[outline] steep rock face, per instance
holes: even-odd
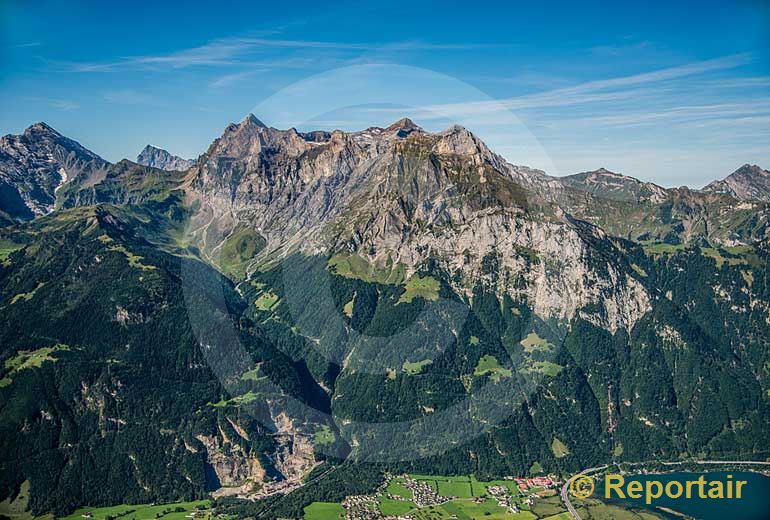
[[[726,194],[742,200],[752,200],[770,201],[770,172],[756,165],[745,164],[737,170],[724,179],[712,182],[702,189],[706,192]]]
[[[50,213],[54,209],[58,189],[77,179],[80,183],[96,182],[101,178],[108,163],[76,142],[63,136],[44,123],[37,123],[27,128],[22,135],[6,135],[0,139],[0,210],[12,217],[25,220]]]
[[[147,145],[140,153],[137,157],[136,163],[147,166],[169,171],[185,171],[197,163],[195,159],[185,159],[178,156],[174,155],[163,149],[155,147],[151,145]]]
[[[254,263],[269,262],[275,255],[297,250],[312,254],[345,251],[357,253],[373,264],[400,263],[410,275],[430,256],[448,273],[456,274],[456,290],[471,296],[472,283],[490,254],[496,257],[502,274],[495,280],[495,291],[526,301],[543,317],[572,318],[580,308],[595,304],[599,310],[592,319],[612,330],[630,327],[649,306],[648,297],[641,285],[626,271],[603,260],[559,208],[541,195],[552,181],[541,172],[511,166],[466,129],[456,126],[436,134],[427,133],[406,119],[384,129],[372,128],[357,133],[304,134],[267,128],[251,115],[240,124],[229,126],[222,137],[214,142],[195,170],[194,191],[204,206],[194,227],[205,230],[201,240],[213,252],[241,221],[249,224],[265,238],[267,244]],[[608,248],[615,247],[594,229],[595,238]],[[514,289],[514,280],[524,279],[526,288]]]

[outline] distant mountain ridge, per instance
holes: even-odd
[[[709,192],[726,194],[742,200],[759,200],[770,201],[770,172],[756,165],[745,164],[722,180],[714,181],[703,188],[703,191]]]
[[[586,191],[605,198],[629,201],[644,201],[661,202],[667,195],[666,189],[653,183],[641,181],[635,178],[616,173],[603,168],[597,170],[570,175],[559,179],[562,184],[582,191]]]
[[[165,150],[148,144],[138,155],[136,162],[141,165],[153,167],[169,171],[184,171],[196,164],[196,160],[192,159],[185,159],[172,154]]]

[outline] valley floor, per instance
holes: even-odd
[[[458,476],[401,475],[390,477],[384,485],[371,495],[347,497],[342,503],[316,502],[305,508],[305,520],[375,520],[380,519],[443,520],[568,520],[572,518],[558,495],[558,481],[547,477],[515,478],[485,482],[479,481],[473,476]],[[659,517],[651,513],[624,509],[615,505],[608,505],[596,500],[588,500],[580,505],[581,518],[609,518],[627,520],[651,520]]]

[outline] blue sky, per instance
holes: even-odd
[[[352,130],[388,124],[405,115],[431,131],[455,123],[465,125],[513,163],[539,167],[558,175],[604,167],[664,185],[701,185],[726,175],[747,161],[770,169],[770,5],[766,2],[639,2],[631,5],[615,2],[388,2],[381,5],[337,2],[162,3],[74,2],[8,2],[0,4],[0,133],[17,133],[40,119],[109,160],[134,157],[147,142],[188,158],[201,154],[229,122],[241,120],[251,110],[269,126]]]

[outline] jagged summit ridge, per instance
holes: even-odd
[[[237,226],[258,230],[266,245],[252,263],[271,262],[294,250],[312,254],[346,251],[356,253],[375,265],[398,262],[411,275],[427,257],[435,258],[444,270],[457,274],[457,291],[472,297],[467,280],[484,279],[484,261],[496,254],[500,275],[488,282],[493,290],[527,302],[542,316],[569,320],[583,307],[594,303],[602,309],[588,318],[612,330],[630,327],[649,307],[649,294],[624,268],[613,265],[604,266],[613,274],[608,279],[590,262],[594,255],[591,240],[606,241],[606,235],[589,227],[579,229],[556,206],[538,194],[556,181],[535,170],[515,167],[490,150],[480,138],[459,125],[437,133],[425,132],[407,118],[385,128],[371,128],[358,132],[304,133],[259,126],[249,122],[229,126],[192,171],[194,191],[202,208],[192,229],[206,229],[205,240],[213,254]],[[520,251],[535,251],[551,260],[530,264]],[[527,283],[515,287],[511,280],[524,277]],[[586,282],[568,289],[567,279]]]

